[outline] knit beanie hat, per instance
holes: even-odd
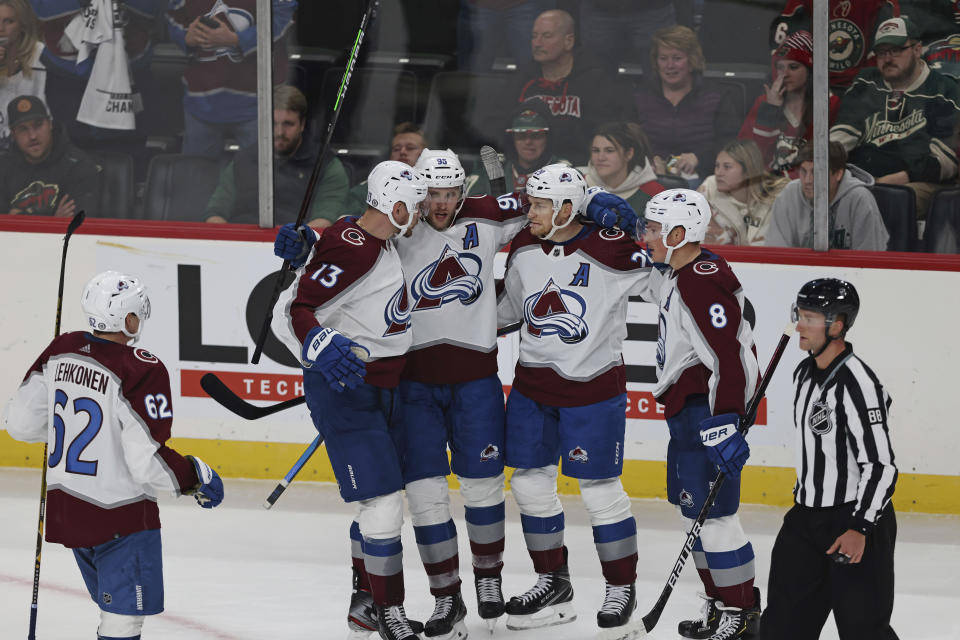
[[[775,59],[780,59],[793,60],[799,62],[808,68],[812,69],[813,61],[813,45],[812,36],[809,31],[801,30],[795,32],[788,36],[776,51],[774,55]]]

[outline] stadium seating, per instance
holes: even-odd
[[[394,123],[406,121],[417,121],[418,109],[418,81],[416,75],[409,71],[394,69],[363,68],[355,70],[334,133],[333,142],[347,148],[359,146],[374,147],[377,153],[382,154],[390,140]],[[325,72],[319,102],[327,108],[326,118],[332,117],[337,95],[344,72],[344,68],[332,68]]]
[[[930,253],[955,254],[960,253],[960,189],[943,189],[935,195],[927,217],[923,245],[923,250]]]
[[[876,201],[885,225],[890,236],[886,250],[897,251],[914,251],[917,247],[917,228],[916,201],[914,193],[910,188],[898,185],[875,184],[869,187]]]
[[[128,154],[97,151],[89,153],[101,168],[101,192],[98,211],[90,213],[96,217],[115,218],[129,218],[134,216],[135,191],[134,186],[134,162],[132,157]]]
[[[502,98],[510,77],[502,74],[477,74],[466,72],[440,72],[435,74],[431,83],[424,119],[424,133],[431,144],[438,148],[450,148],[459,152],[476,153],[483,144],[496,144],[502,137],[503,123],[498,121],[498,117],[505,109]]]
[[[175,154],[160,154],[151,159],[148,169],[143,208],[141,218],[151,220],[200,221],[205,219],[204,213],[208,202],[219,181],[220,164],[218,160],[206,157]]]

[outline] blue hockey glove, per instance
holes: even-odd
[[[338,392],[344,388],[353,389],[362,383],[366,370],[364,362],[358,354],[369,353],[367,349],[345,337],[334,329],[320,327],[316,327],[308,333],[302,349],[302,363],[306,370],[322,373],[331,388]]]
[[[725,474],[731,477],[738,477],[750,454],[749,447],[742,433],[738,430],[739,418],[736,414],[729,413],[710,417],[700,422],[701,440],[712,462]]]
[[[643,221],[623,198],[603,190],[599,187],[591,187],[587,192],[587,198],[585,204],[585,216],[593,222],[604,228],[618,228],[638,239],[643,236]]]
[[[276,256],[289,262],[294,269],[303,266],[310,251],[319,236],[309,226],[303,225],[296,227],[291,223],[287,223],[280,228],[274,243],[274,252]]]
[[[217,473],[208,465],[198,458],[187,454],[186,458],[192,462],[198,478],[199,478],[199,485],[193,490],[192,494],[199,505],[203,508],[207,509],[216,507],[221,503],[224,497],[224,487],[221,479]]]

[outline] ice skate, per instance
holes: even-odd
[[[376,606],[380,637],[384,640],[421,640],[420,636],[413,629],[410,622],[407,618],[403,605],[397,605],[385,607]]]
[[[475,579],[475,585],[477,594],[478,614],[486,623],[491,633],[493,633],[498,618],[505,613],[505,604],[501,587],[503,579],[499,576],[477,577]]]
[[[346,640],[367,640],[371,634],[378,630],[378,624],[376,610],[370,592],[359,588],[359,572],[353,568],[353,588],[347,620],[349,631]]]
[[[682,637],[698,640],[704,640],[711,637],[719,625],[721,615],[716,606],[724,604],[716,599],[709,597],[703,593],[697,594],[704,600],[700,617],[696,619],[681,621],[678,625],[678,632]]]
[[[508,629],[517,630],[536,628],[568,623],[576,620],[576,613],[572,605],[573,591],[567,566],[566,564],[554,572],[539,574],[537,583],[525,593],[511,598],[504,608],[508,616],[506,624]]]
[[[724,606],[722,602],[717,601],[716,606],[719,616],[718,626],[712,635],[707,636],[707,640],[733,640],[743,638],[752,638],[756,636],[759,630],[759,623],[761,610],[759,589],[754,588],[755,603],[753,607],[745,609]]]
[[[432,640],[465,640],[468,635],[466,627],[463,621],[466,616],[466,607],[459,592],[453,595],[436,597],[435,610],[424,625],[424,638]]]
[[[597,636],[598,640],[631,640],[639,637],[645,633],[642,621],[634,616],[636,608],[636,592],[634,584],[626,585],[612,585],[607,582],[604,602],[597,616],[597,623],[601,630]]]

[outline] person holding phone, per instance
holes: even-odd
[[[168,27],[171,39],[189,55],[185,76],[183,153],[218,157],[229,139],[242,147],[255,144],[257,139],[256,64],[256,0],[232,0],[229,6],[218,0],[169,0]],[[272,32],[274,40],[274,83],[283,84],[286,78],[286,36],[292,24],[297,4],[296,0],[272,0]]]

